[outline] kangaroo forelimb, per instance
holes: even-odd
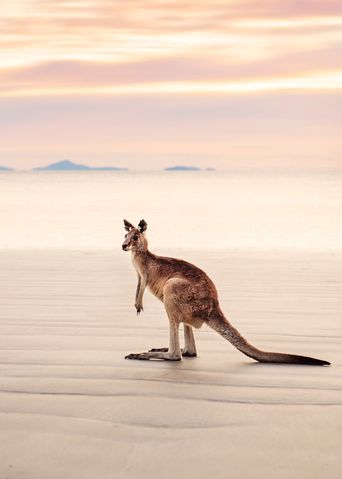
[[[145,289],[146,289],[146,281],[142,278],[140,274],[138,274],[138,280],[135,298],[135,307],[138,315],[142,310],[143,312],[143,302],[142,302]]]

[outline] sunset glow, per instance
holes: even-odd
[[[315,95],[319,95],[322,109],[322,94],[330,97],[320,116],[304,115],[302,126],[304,136],[311,129],[316,132],[322,127],[326,136],[309,141],[304,155],[320,155],[315,164],[337,166],[339,162],[340,140],[337,125],[341,121],[340,107],[342,84],[342,6],[336,1],[281,2],[274,0],[258,2],[252,0],[168,2],[162,0],[132,1],[68,1],[14,0],[3,2],[0,23],[0,88],[2,148],[0,152],[0,163],[24,168],[37,165],[41,158],[51,156],[59,142],[58,136],[64,137],[65,117],[73,116],[73,138],[65,143],[64,155],[77,151],[79,159],[84,154],[82,137],[94,136],[91,161],[109,164],[120,161],[122,137],[117,138],[115,128],[111,137],[84,123],[82,110],[91,103],[98,122],[106,122],[109,113],[102,98],[124,98],[130,113],[135,107],[137,97],[150,97],[154,108],[158,108],[158,122],[151,121],[149,130],[157,139],[164,138],[159,154],[175,160],[195,141],[194,130],[203,128],[203,118],[194,117],[190,106],[184,104],[184,96],[196,97],[196,106],[205,105],[207,126],[220,122],[222,150],[206,160],[222,167],[230,167],[229,141],[223,134],[225,127],[231,131],[231,116],[208,107],[210,96],[215,103],[218,97],[233,102],[238,124],[232,125],[239,138],[244,133],[246,143],[253,141],[251,118],[255,117],[254,103],[239,109],[238,99],[264,95],[264,116],[272,125],[277,118],[276,112],[270,109],[270,97],[286,95],[294,116],[309,94],[314,104]],[[182,119],[187,116],[189,137],[175,144],[176,132],[170,128],[168,101],[170,96]],[[59,98],[63,98],[63,107],[53,110],[49,118],[53,121],[55,134],[49,137],[50,143],[39,146],[40,131],[46,129],[41,113]],[[271,138],[261,134],[272,152],[280,152],[291,133],[291,117],[287,114],[288,124],[281,123],[282,135]],[[26,139],[27,155],[25,160],[11,139],[19,135]],[[130,151],[130,119],[122,117],[121,128],[128,143],[124,150]],[[248,163],[245,147],[234,150],[237,161]],[[133,168],[139,160],[132,148],[127,165]],[[193,160],[203,149],[194,147],[190,157],[182,157],[185,162]],[[96,144],[101,144],[107,156],[97,157]],[[217,141],[217,132],[207,136],[209,151],[211,142]],[[157,160],[152,157],[146,164],[150,167],[157,167]],[[298,148],[297,139],[293,138],[294,155]],[[240,122],[243,113],[247,123]],[[138,116],[144,115],[139,105]],[[148,159],[150,149],[143,152]],[[81,96],[84,100],[83,107],[79,101]]]
[[[15,97],[54,96],[117,95],[137,95],[170,94],[174,93],[179,94],[223,94],[269,92],[273,91],[290,90],[338,90],[342,89],[342,71],[340,72],[325,72],[321,74],[304,77],[282,78],[267,79],[256,81],[222,82],[170,82],[146,83],[122,85],[89,86],[69,87],[50,87],[33,89],[26,89],[22,87],[17,90],[9,90],[0,94],[7,97]]]

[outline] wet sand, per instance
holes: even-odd
[[[284,478],[337,479],[341,476],[342,382],[341,255],[294,252],[250,253],[235,251],[222,255],[216,254],[166,251],[195,263],[207,271],[217,285],[222,308],[234,325],[255,345],[264,349],[315,356],[333,362],[331,367],[292,366],[258,364],[243,355],[206,326],[195,332],[199,357],[186,359],[179,363],[124,360],[125,354],[168,345],[167,321],[162,305],[147,291],[145,297],[145,312],[138,318],[133,307],[136,278],[127,253],[95,252],[2,251],[0,255],[0,430],[0,478],[44,479],[169,478],[179,477],[208,478]]]

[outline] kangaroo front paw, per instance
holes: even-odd
[[[132,353],[126,356],[125,355],[125,359],[140,360],[149,360],[150,358],[150,356],[146,353]]]
[[[135,308],[136,308],[137,315],[139,315],[142,310],[143,312],[143,307],[140,303],[140,306],[139,304],[135,304]]]

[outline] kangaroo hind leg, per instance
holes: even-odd
[[[151,350],[145,353],[131,354],[125,357],[127,359],[139,359],[143,360],[156,359],[160,359],[176,361],[180,360],[182,358],[179,340],[179,326],[186,309],[186,305],[182,299],[182,295],[184,291],[184,282],[178,279],[170,279],[165,285],[163,289],[163,301],[169,320],[170,330],[169,343],[169,347],[166,352],[166,348],[162,348],[155,350]]]
[[[193,331],[191,326],[184,324],[184,338],[185,342],[184,344],[184,348],[181,349],[182,356],[185,357],[195,357],[197,356],[197,352],[194,337]],[[163,348],[154,348],[149,351],[150,352],[168,352],[169,348],[165,347]]]
[[[197,353],[195,341],[192,327],[186,324],[184,324],[184,338],[185,342],[184,347],[182,350],[182,356],[185,357],[196,357]]]
[[[181,360],[181,352],[180,350],[178,332],[179,324],[170,320],[170,344],[169,348],[162,348],[140,353],[133,353],[126,356],[125,359],[145,360],[156,359],[173,361],[177,361]]]

